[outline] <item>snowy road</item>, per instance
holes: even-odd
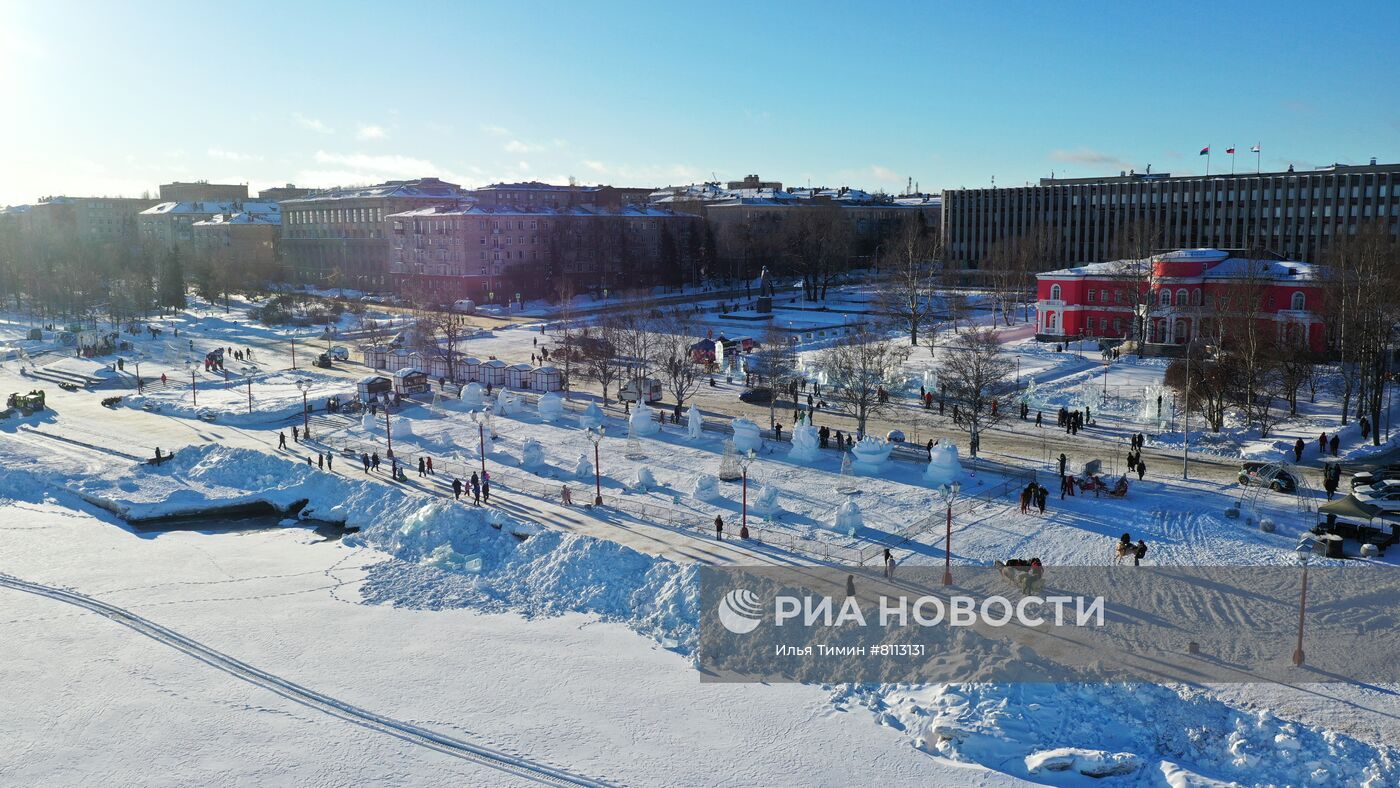
[[[308,707],[370,729],[441,753],[487,765],[511,775],[550,785],[602,786],[608,783],[571,773],[563,769],[514,756],[375,713],[325,695],[247,664],[127,610],[81,594],[0,574],[0,587],[31,594],[83,608],[188,655],[216,669]]]

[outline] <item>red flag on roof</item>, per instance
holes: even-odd
[[[1234,155],[1236,153],[1236,149],[1233,147],[1228,147],[1225,152],[1230,155]]]

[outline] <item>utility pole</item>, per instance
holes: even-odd
[[[1186,347],[1187,362],[1186,371],[1186,385],[1183,412],[1183,480],[1188,479],[1189,465],[1189,419],[1191,376],[1191,350],[1189,342]]]

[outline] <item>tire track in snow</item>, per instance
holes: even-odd
[[[602,786],[606,783],[426,729],[360,708],[256,668],[124,609],[76,592],[22,580],[9,575],[0,574],[0,586],[70,604],[90,611],[186,654],[212,667],[298,703],[338,718],[437,752],[492,768],[519,778],[549,785]]]

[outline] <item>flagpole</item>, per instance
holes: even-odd
[[[1235,156],[1236,146],[1232,144],[1230,148],[1231,162],[1231,175],[1233,176],[1235,173]]]
[[[1256,173],[1257,175],[1261,173],[1260,157],[1261,155],[1261,144],[1257,143],[1255,147],[1256,159]]]
[[[1209,177],[1211,156],[1212,154],[1208,146],[1206,154],[1207,158],[1206,177]]]

